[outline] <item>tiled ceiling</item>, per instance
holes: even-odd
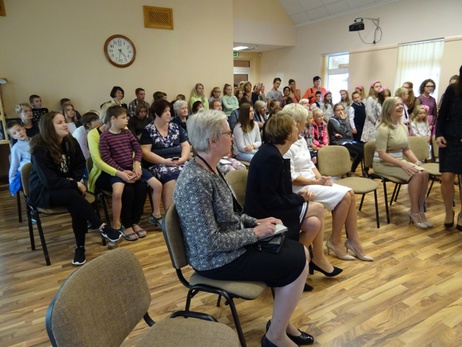
[[[403,0],[278,0],[281,5],[292,20],[295,26],[299,26],[332,18],[350,13],[391,3]]]

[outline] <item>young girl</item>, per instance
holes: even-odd
[[[226,114],[229,117],[233,110],[235,110],[239,108],[239,103],[237,98],[231,93],[233,93],[233,89],[231,85],[229,84],[225,84],[223,90],[224,90],[224,94],[222,100],[222,104],[223,110]]]
[[[322,108],[324,119],[327,124],[330,118],[333,114],[333,108],[332,97],[332,93],[329,91],[327,91],[324,97]]]
[[[345,110],[348,110],[351,105],[352,102],[351,102],[348,91],[346,90],[340,90],[340,98],[341,96],[340,102],[344,107]]]
[[[234,126],[233,134],[235,138],[233,142],[233,152],[236,158],[236,159],[250,162],[253,156],[261,145],[262,143],[260,135],[260,129],[254,120],[254,111],[252,105],[245,103],[241,105],[239,112],[239,120],[235,127]]]
[[[221,91],[219,87],[214,87],[211,92],[210,97],[208,100],[210,104],[213,100],[220,100],[221,102]]]
[[[280,107],[284,107],[286,105],[294,102],[290,95],[291,91],[290,87],[288,86],[287,86],[283,88],[283,96],[282,101],[280,105]]]
[[[235,93],[235,97],[237,98],[239,105],[246,100],[244,95],[244,91],[242,89],[238,89]]]
[[[204,87],[202,83],[197,83],[191,93],[191,96],[189,100],[189,109],[192,113],[192,108],[193,104],[197,101],[201,101],[202,104],[204,108],[208,109],[209,107],[208,99],[206,97],[204,91]]]
[[[364,126],[363,132],[361,138],[361,142],[366,142],[375,140],[375,132],[376,126],[379,124],[380,112],[382,110],[377,107],[378,99],[378,94],[382,86],[380,81],[376,80],[371,83],[368,97],[365,104],[366,108],[366,120]]]
[[[74,107],[71,103],[64,103],[62,106],[62,113],[65,117],[68,127],[70,133],[72,134],[77,128],[77,127],[81,125],[80,122],[77,121],[75,112]]]
[[[361,102],[365,103],[366,99],[366,94],[363,86],[361,85],[357,85],[355,88],[355,92],[359,92],[360,94],[360,98]]]
[[[99,115],[94,111],[89,111],[81,117],[82,121],[82,125],[75,130],[71,135],[76,139],[79,144],[86,161],[90,157],[90,153],[88,145],[88,135],[89,131],[102,125],[99,119]]]
[[[72,265],[82,265],[86,262],[85,251],[85,236],[88,229],[87,222],[100,229],[100,234],[110,242],[117,242],[121,236],[119,232],[101,222],[93,208],[85,198],[86,188],[81,182],[85,166],[85,160],[77,142],[69,133],[66,121],[63,115],[57,112],[50,112],[42,116],[39,123],[40,133],[31,140],[31,160],[33,167],[30,178],[30,202],[35,206],[44,208],[65,207],[71,215],[76,246],[74,259]]]
[[[411,135],[413,136],[426,137],[429,144],[430,142],[431,134],[431,130],[428,121],[428,112],[429,108],[425,105],[418,105],[414,107],[414,111],[411,117],[410,127]]]
[[[318,147],[314,144],[313,140],[313,115],[314,111],[312,112],[308,111],[308,115],[304,130],[301,134],[301,135],[305,140],[312,159],[315,164],[316,164],[317,160],[317,151]],[[316,109],[317,111],[322,113],[322,111],[318,109]]]
[[[109,129],[101,134],[100,141],[100,146],[101,156],[104,162],[120,171],[125,172],[130,180],[128,182],[124,179],[114,176],[110,177],[112,188],[113,225],[121,231],[125,239],[129,241],[133,241],[146,236],[146,231],[138,225],[146,199],[146,182],[152,189],[153,211],[153,215],[160,216],[160,203],[162,191],[162,185],[148,170],[141,168],[142,150],[135,136],[126,127],[128,123],[127,116],[127,110],[119,106],[112,106],[108,108],[104,122],[109,125]],[[126,185],[130,186],[132,193],[132,202],[122,207],[122,196]]]

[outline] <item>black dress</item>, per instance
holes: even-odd
[[[456,85],[452,84],[446,89],[437,121],[436,128],[436,137],[443,136],[447,143],[445,148],[439,148],[439,154],[440,172],[449,172],[457,174],[462,174],[462,96],[456,95]]]

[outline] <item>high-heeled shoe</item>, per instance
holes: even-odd
[[[409,218],[409,223],[411,223],[415,225],[417,227],[422,229],[426,229],[429,227],[424,223],[422,222],[420,217],[420,213],[413,213],[409,212],[408,214]]]
[[[433,227],[433,223],[432,223],[427,220],[424,212],[420,212],[419,215],[420,213],[420,218],[422,222],[422,223],[426,224],[428,228],[429,228]]]
[[[462,225],[461,225],[457,222],[456,228],[458,231],[462,231]],[[461,216],[460,212],[458,215],[458,222]]]
[[[342,260],[354,260],[355,258],[347,253],[344,255],[339,254],[332,244],[330,240],[327,240],[326,244],[328,256],[330,253],[330,251],[332,251],[336,257]]]
[[[261,343],[261,347],[276,347],[278,346],[274,344],[266,337],[266,333],[262,338]]]
[[[313,289],[313,287],[309,285],[306,283],[305,282],[303,291],[306,292],[311,292]]]
[[[452,218],[451,222],[448,223],[444,222],[444,227],[447,228],[452,228],[454,225],[454,221],[455,213],[456,212],[452,211]]]
[[[312,276],[315,270],[322,273],[323,274],[328,277],[332,277],[336,276],[342,272],[343,270],[343,269],[335,267],[334,265],[333,270],[333,271],[329,273],[318,266],[311,261],[309,263],[309,274]]]
[[[345,242],[345,247],[348,253],[348,250],[352,251],[354,254],[354,256],[363,261],[372,261],[375,259],[371,257],[366,255],[361,254],[349,241],[348,238]]]

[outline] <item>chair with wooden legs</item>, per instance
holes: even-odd
[[[40,217],[40,214],[50,215],[63,214],[69,213],[68,210],[62,207],[54,208],[49,208],[49,209],[37,207],[31,204],[28,198],[30,195],[29,179],[32,168],[32,163],[26,163],[21,170],[21,177],[26,204],[27,215],[29,232],[31,247],[32,250],[35,250],[35,243],[34,236],[32,219],[35,220],[41,243],[47,267],[52,264],[51,263],[45,239]],[[95,204],[95,195],[88,193],[85,195],[85,199],[91,204]]]
[[[199,292],[205,292],[218,295],[217,307],[219,306],[221,297],[225,298],[225,303],[229,305],[238,334],[241,346],[245,347],[246,343],[235,305],[234,299],[239,298],[250,300],[256,299],[267,287],[265,283],[261,282],[235,281],[215,280],[200,275],[194,272],[188,281],[181,270],[189,265],[186,253],[185,245],[177,211],[175,204],[172,204],[166,213],[164,230],[163,231],[164,236],[173,266],[180,281],[188,290],[185,307],[185,311],[189,312],[192,298]]]
[[[98,257],[72,273],[61,286],[48,308],[46,315],[46,329],[52,346],[107,347],[120,346],[142,319],[151,327],[136,341],[136,346],[176,347],[203,346],[238,347],[239,343],[236,333],[229,327],[216,321],[212,316],[200,313],[179,311],[174,313],[169,317],[156,323],[151,318],[148,311],[152,300],[150,290],[141,266],[135,255],[127,249],[119,248]],[[186,319],[180,317],[191,317]]]
[[[359,211],[361,211],[366,193],[374,192],[374,197],[376,216],[376,222],[377,228],[380,228],[380,224],[377,195],[378,183],[368,178],[360,177],[343,177],[351,171],[350,155],[347,149],[343,146],[328,145],[330,146],[325,146],[318,150],[318,167],[319,171],[322,175],[335,177],[339,176],[343,178],[335,179],[335,183],[341,185],[351,188],[355,194],[359,194],[362,195],[359,207]]]

